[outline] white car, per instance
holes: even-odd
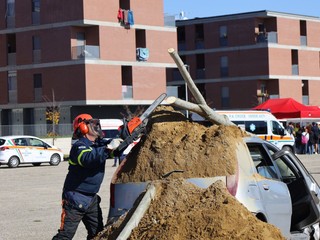
[[[35,165],[33,166],[38,166],[42,163],[48,163],[54,166],[58,165],[63,159],[63,152],[59,149],[49,144],[38,138],[33,136],[28,136],[22,135],[20,136],[6,136],[0,137],[0,165],[8,165],[8,167],[12,168],[16,167],[20,164],[25,164],[27,163]]]
[[[297,157],[290,151],[285,149],[281,150],[274,145],[257,137],[249,137],[243,139],[244,141],[239,143],[236,150],[238,165],[238,172],[234,175],[203,178],[192,178],[187,180],[200,187],[206,188],[217,180],[221,180],[225,182],[228,190],[234,196],[251,212],[262,221],[270,223],[278,227],[286,238],[291,240],[300,239],[320,239],[320,232],[319,228],[320,216],[320,187]],[[121,216],[131,209],[142,192],[148,189],[150,182],[138,182],[120,183],[117,179],[124,167],[120,166],[113,177],[111,183],[110,204],[108,220],[108,224],[111,224]],[[179,171],[170,171],[166,177]],[[122,165],[126,164],[126,159],[124,159]]]

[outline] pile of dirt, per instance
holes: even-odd
[[[228,239],[244,239],[248,240],[267,239],[284,239],[281,235],[279,230],[272,226],[262,222],[254,216],[232,196],[228,192],[223,183],[219,181],[213,184],[208,189],[202,189],[181,179],[175,179],[175,180],[159,182],[155,183],[157,191],[156,198],[140,222],[138,227],[134,229],[129,239],[173,239],[177,240],[194,239],[219,239],[223,240]]]
[[[235,151],[236,145],[241,139],[246,134],[235,125],[230,127],[214,125],[207,127],[194,122],[189,122],[182,113],[175,111],[170,107],[165,107],[161,106],[155,111],[148,123],[148,134],[143,137],[137,147],[135,147],[129,155],[118,179],[119,182],[141,182],[160,179],[166,174],[172,171],[178,171],[179,173],[170,174],[169,178],[180,178],[207,177],[218,176],[233,175],[237,166]]]
[[[200,188],[184,180],[187,178],[231,175],[235,173],[237,166],[235,151],[237,145],[246,134],[235,126],[219,126],[215,125],[208,127],[187,121],[183,114],[174,110],[170,107],[159,107],[154,113],[148,124],[148,133],[132,151],[127,158],[118,174],[118,182],[129,182],[152,181],[156,188],[156,196],[137,227],[133,231],[129,239],[172,239],[176,240],[195,239],[284,239],[277,228],[269,224],[262,222],[254,217],[247,209],[228,192],[222,182],[217,182],[206,189]],[[129,218],[130,211],[127,216],[123,216],[119,221],[105,229],[96,239],[114,239],[118,232],[122,229]],[[168,176],[164,176],[173,171],[177,171]]]

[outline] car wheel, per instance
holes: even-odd
[[[40,166],[42,164],[40,163],[32,163],[33,166]]]
[[[20,162],[19,158],[17,156],[13,156],[9,159],[8,164],[8,165],[10,168],[14,168],[18,166]]]
[[[59,154],[53,154],[50,159],[50,165],[56,166],[59,165],[59,164],[61,160],[61,158]]]

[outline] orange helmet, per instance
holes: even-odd
[[[91,115],[87,114],[80,114],[74,119],[73,123],[73,127],[74,131],[73,138],[76,139],[81,137],[88,133],[90,128],[92,134],[94,134],[97,138],[101,138],[103,137],[103,133],[101,129],[100,120],[98,119],[93,119]]]
[[[88,129],[87,124],[89,121],[89,120],[93,119],[91,115],[87,114],[80,114],[74,119],[73,124],[73,129],[75,133],[78,129],[83,135],[87,133],[88,133]]]

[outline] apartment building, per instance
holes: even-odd
[[[284,98],[291,97],[300,102],[307,105],[320,105],[320,19],[316,17],[269,11],[257,11],[238,14],[181,20],[176,21],[179,54],[189,70],[192,77],[208,103],[212,108],[221,109],[249,109],[271,98]],[[185,86],[180,74],[176,69],[170,76],[167,85],[179,86],[179,95],[184,97]]]
[[[148,105],[162,93],[167,91],[166,82],[167,70],[176,66],[167,51],[168,48],[177,46],[176,35],[176,28],[173,21],[172,27],[164,24],[163,0],[153,0],[151,5],[149,0],[92,0],[88,1],[80,0],[70,0],[66,1],[58,0],[0,0],[0,50],[0,123],[3,127],[7,125],[14,125],[5,134],[25,133],[22,125],[34,124],[38,125],[47,123],[45,114],[47,107],[59,107],[60,113],[60,121],[59,125],[71,123],[73,118],[80,113],[88,113],[98,118],[121,118],[120,112],[125,113],[124,106],[135,106]],[[37,135],[43,135],[37,132],[31,133]]]

